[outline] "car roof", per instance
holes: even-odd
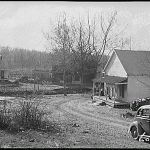
[[[146,109],[146,108],[150,109],[150,105],[144,105],[139,108],[140,109]]]

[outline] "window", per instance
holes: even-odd
[[[149,116],[150,114],[150,109],[144,109],[143,112],[143,116]]]
[[[2,69],[1,74],[1,79],[4,79],[4,71]]]
[[[137,116],[141,116],[142,114],[142,110],[140,108],[137,113]]]

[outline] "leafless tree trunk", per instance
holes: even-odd
[[[102,62],[102,59],[108,43],[110,39],[109,36],[110,31],[111,33],[111,29],[112,29],[115,22],[115,17],[116,19],[117,12],[115,11],[110,18],[110,20],[108,20],[108,25],[106,25],[105,20],[102,14],[101,17],[101,21],[100,19],[102,34],[103,32],[102,43],[99,49],[98,50],[94,49],[96,50],[97,57],[98,55],[97,60],[97,62],[100,63]]]
[[[67,96],[66,91],[66,58],[65,45],[65,41],[63,44],[63,58],[64,56],[63,61],[63,80],[64,92],[64,96]]]
[[[78,21],[80,26],[78,26],[74,24],[72,29],[74,33],[74,38],[76,42],[75,43],[74,49],[71,50],[74,52],[74,56],[77,57],[77,60],[80,60],[80,72],[81,86],[82,89],[83,85],[83,81],[85,70],[85,64],[89,57],[92,57],[92,53],[93,55],[93,59],[94,61],[96,55],[97,62],[97,66],[99,66],[102,62],[103,64],[103,56],[106,49],[108,43],[110,39],[109,38],[109,34],[115,22],[115,18],[117,14],[117,12],[114,12],[110,18],[111,19],[106,22],[108,22],[106,25],[104,16],[102,14],[101,17],[100,24],[101,28],[100,28],[102,35],[97,35],[96,34],[96,20],[95,16],[91,24],[89,13],[87,19],[87,24],[82,23],[84,22]],[[97,36],[99,37],[101,36],[102,38],[103,39],[97,38]]]
[[[88,58],[93,57],[93,60],[97,62],[96,66],[102,65],[104,62],[104,57],[105,51],[109,49],[109,46],[111,46],[110,42],[112,41],[113,35],[114,34],[116,34],[112,32],[113,26],[114,28],[117,13],[116,11],[112,13],[112,15],[108,18],[110,19],[106,19],[104,15],[102,14],[101,13],[100,20],[96,20],[95,16],[91,22],[90,18],[89,13],[87,19],[85,24],[84,25],[84,21],[79,20],[73,23],[69,26],[67,26],[66,15],[62,15],[64,16],[62,18],[58,20],[58,21],[52,36],[50,33],[46,33],[46,39],[49,41],[53,41],[54,47],[61,50],[63,54],[63,65],[64,63],[63,70],[64,90],[65,92],[65,87],[66,65],[66,52],[73,50],[70,52],[73,52],[78,69],[78,73],[80,77],[81,81],[81,87],[83,87],[83,80],[85,72],[85,64],[88,59]],[[95,21],[100,21],[99,25]],[[98,29],[97,26],[95,25],[98,25]]]
[[[53,45],[53,50],[56,49],[62,52],[63,58],[59,58],[62,59],[63,63],[63,80],[64,92],[64,96],[68,95],[66,93],[66,60],[67,56],[66,56],[69,51],[70,53],[71,44],[72,46],[71,42],[70,37],[69,33],[70,35],[70,30],[68,24],[67,26],[67,22],[66,13],[61,13],[61,16],[60,14],[59,19],[57,23],[57,26],[55,26],[54,31],[51,36],[51,33],[46,33],[46,34],[44,33],[45,36],[47,40],[52,42],[53,43],[52,47]]]

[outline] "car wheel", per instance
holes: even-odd
[[[133,126],[131,130],[131,134],[133,138],[137,140],[139,138],[139,134],[136,126]]]

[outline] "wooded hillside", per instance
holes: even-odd
[[[23,69],[28,68],[26,69],[41,68],[45,69],[44,68],[49,70],[51,68],[52,64],[51,60],[52,56],[51,53],[44,52],[40,52],[35,50],[30,51],[30,50],[15,48],[14,49],[10,47],[3,47],[2,46],[0,55],[1,54],[3,58],[3,67],[11,69]]]

